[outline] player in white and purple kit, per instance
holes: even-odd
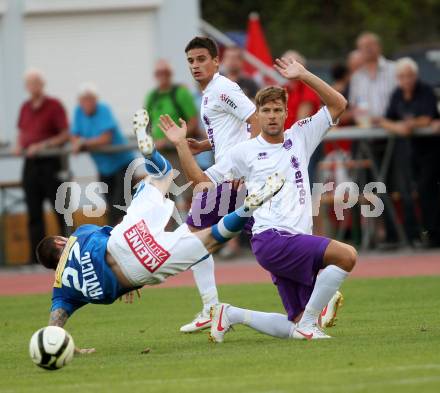
[[[259,129],[255,114],[255,106],[236,83],[219,74],[219,56],[217,47],[214,41],[206,37],[195,37],[186,46],[185,51],[191,73],[203,92],[203,96],[201,102],[200,115],[206,131],[207,139],[199,142],[190,138],[188,141],[193,154],[209,150],[214,152],[215,162],[219,162],[232,147],[252,136],[258,135]],[[242,186],[241,191],[237,192],[237,182],[231,182],[235,179],[226,179],[217,188],[210,191],[197,193],[193,199],[187,223],[192,231],[197,231],[211,226],[219,221],[221,217],[235,209],[236,203],[241,204],[246,196],[246,190]],[[218,294],[215,282],[213,259],[211,255],[204,265],[199,264],[192,268],[195,281],[203,302],[203,309],[193,321],[181,327],[181,332],[193,332],[210,327],[210,318],[209,313],[210,307],[218,302]]]
[[[108,226],[84,225],[79,227],[68,239],[61,236],[50,236],[43,239],[36,248],[37,260],[46,267],[56,271],[49,325],[64,326],[69,316],[80,308],[89,303],[102,304],[110,304],[122,295],[145,285],[153,285],[158,284],[198,263],[204,264],[209,254],[218,249],[225,239],[229,239],[238,234],[254,211],[283,187],[284,180],[275,173],[263,182],[259,190],[246,198],[242,207],[222,218],[219,223],[196,233],[191,232],[185,223],[172,232],[167,232],[165,228],[174,209],[174,203],[165,196],[173,180],[173,173],[170,163],[155,149],[151,135],[147,132],[148,116],[146,110],[140,110],[134,116],[134,127],[140,149],[146,160],[146,169],[149,175],[139,186],[123,220],[113,228]],[[77,350],[83,353],[90,350]]]
[[[211,309],[211,338],[217,342],[222,342],[225,334],[231,325],[241,323],[267,334],[283,338],[312,339],[330,338],[317,326],[320,314],[355,265],[357,255],[355,249],[349,245],[323,237],[312,236],[312,202],[307,169],[310,157],[328,130],[335,123],[346,107],[346,101],[344,97],[292,59],[277,60],[277,70],[287,79],[298,79],[307,84],[319,94],[325,105],[313,116],[298,122],[290,129],[283,133],[283,125],[287,114],[285,90],[279,87],[269,87],[260,91],[256,96],[257,114],[262,131],[258,137],[241,143],[229,151],[227,157],[204,172],[195,164],[183,136],[187,132],[174,125],[164,130],[168,138],[175,144],[185,171],[196,184],[220,184],[226,176],[245,179],[246,186],[251,193],[264,177],[275,169],[287,178],[285,185],[277,195],[254,214],[255,223],[253,227],[252,249],[259,264],[271,274],[287,313],[286,315],[245,310],[225,304],[218,304]]]

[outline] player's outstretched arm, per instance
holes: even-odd
[[[69,317],[67,312],[63,309],[62,308],[58,308],[51,312],[50,315],[49,322],[49,326],[53,326],[64,327],[64,326],[67,321],[68,317]]]
[[[64,327],[69,317],[67,311],[61,308],[58,308],[51,312],[50,315],[49,322],[49,326],[53,326]],[[75,354],[88,354],[96,352],[95,348],[83,348],[83,349],[75,347]]]
[[[201,183],[205,183],[208,185],[214,185],[208,177],[200,168],[194,158],[188,145],[186,138],[187,130],[185,121],[180,118],[180,127],[171,119],[169,115],[160,116],[159,127],[162,130],[169,141],[174,144],[178,153],[179,159],[185,175],[188,180],[192,182],[194,187]]]
[[[284,58],[280,59],[276,59],[275,69],[284,77],[288,79],[301,80],[317,92],[321,99],[327,107],[333,121],[335,122],[345,110],[347,105],[347,100],[338,92],[321,79],[309,71],[303,66],[293,59],[289,58]]]

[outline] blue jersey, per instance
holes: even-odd
[[[119,297],[130,290],[120,286],[114,274],[105,260],[107,244],[112,228],[108,226],[101,227],[94,225],[82,225],[69,238],[57,267],[53,291],[51,311],[62,307],[69,315],[82,306],[89,303],[106,304],[112,303]]]

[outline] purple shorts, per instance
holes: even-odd
[[[232,190],[231,183],[225,182],[215,188],[210,190],[207,192],[200,192],[193,198],[190,211],[186,223],[191,226],[200,229],[206,228],[218,223],[222,217],[235,210],[243,204],[247,191],[245,187],[241,187],[240,191]]]
[[[252,250],[258,262],[263,268],[271,273],[273,282],[277,287],[280,296],[289,319],[293,321],[296,317],[304,311],[305,307],[309,300],[314,287],[317,275],[323,264],[323,257],[327,247],[330,242],[329,238],[317,236],[301,234],[292,234],[288,232],[274,229],[270,229],[253,236],[251,240]]]

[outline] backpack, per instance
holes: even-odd
[[[177,91],[179,87],[182,87],[179,85],[172,85],[170,92],[168,93],[174,107],[175,108],[179,118],[186,120],[184,112],[177,100]],[[151,97],[150,101],[147,108],[148,112],[151,112],[157,103],[159,98],[159,90],[155,89],[152,94]]]

